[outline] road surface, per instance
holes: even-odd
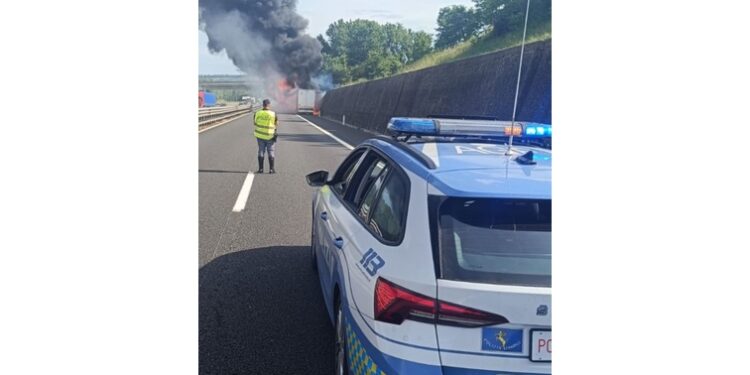
[[[327,317],[317,277],[310,265],[309,250],[311,226],[311,198],[314,190],[305,183],[305,174],[322,169],[332,173],[349,152],[348,148],[306,121],[311,121],[353,147],[373,135],[323,119],[310,116],[280,115],[279,138],[276,147],[276,174],[248,175],[257,169],[257,144],[252,134],[251,115],[199,134],[199,212],[200,216],[199,255],[199,366],[201,374],[333,374],[333,329]]]

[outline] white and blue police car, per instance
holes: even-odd
[[[392,118],[388,125],[389,136],[370,139],[355,148],[330,178],[325,170],[307,175],[308,184],[319,187],[313,198],[312,256],[330,318],[335,326],[336,374],[547,374],[551,372],[551,125],[533,123],[429,118]]]

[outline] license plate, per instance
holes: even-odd
[[[551,362],[551,330],[531,330],[530,357],[530,361],[541,362]]]

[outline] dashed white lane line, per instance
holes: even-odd
[[[249,195],[254,178],[254,173],[249,172],[246,177],[236,201],[232,211],[235,212],[239,212],[243,211],[246,205]]]
[[[238,196],[234,206],[232,210],[234,212],[239,212],[243,211],[246,205],[250,192],[254,178],[254,173],[249,172],[246,177]],[[298,117],[317,129],[321,132],[327,135],[351,151],[354,147],[322,128],[309,121],[301,116],[297,115]]]
[[[327,135],[345,147],[351,151],[354,147],[322,128],[309,121],[303,117],[299,115],[297,115],[298,117],[317,129],[321,132]]]

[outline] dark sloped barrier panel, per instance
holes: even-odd
[[[380,133],[384,133],[388,120],[396,116],[462,115],[489,116],[510,120],[512,115],[520,47],[454,62],[400,75],[339,88],[328,92],[321,103],[321,115],[339,121],[346,115],[346,123]],[[551,123],[551,40],[530,44],[525,47],[517,113],[517,120]]]

